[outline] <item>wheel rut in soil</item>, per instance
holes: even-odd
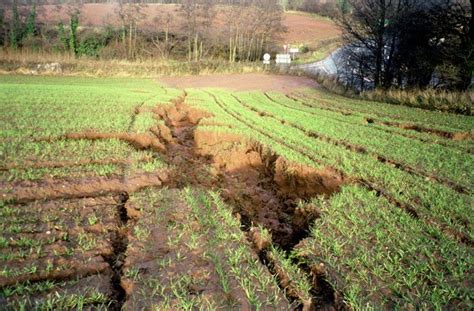
[[[435,175],[431,172],[420,169],[413,166],[387,157],[378,153],[369,150],[365,147],[358,145],[356,145],[346,141],[333,138],[332,137],[315,132],[295,123],[253,107],[245,102],[235,95],[232,95],[241,105],[262,117],[266,117],[271,118],[281,123],[296,129],[302,132],[307,136],[316,139],[338,146],[342,147],[353,152],[370,155],[378,161],[384,164],[388,164],[400,170],[412,175],[419,176],[428,180],[433,180],[453,189],[453,190],[462,194],[469,194],[469,189],[465,186],[457,183],[446,178]]]
[[[474,135],[468,132],[462,131],[449,132],[438,129],[426,127],[417,124],[396,122],[392,121],[390,122],[382,120],[388,116],[384,114],[371,111],[370,113],[380,118],[380,119],[371,118],[371,117],[366,118],[367,123],[371,124],[375,123],[381,125],[398,128],[406,130],[410,130],[422,133],[426,133],[454,141],[474,140]],[[368,112],[346,110],[343,108],[331,107],[327,106],[321,107],[316,106],[310,103],[313,99],[302,94],[296,96],[287,94],[286,97],[307,107],[322,109],[339,113],[344,115],[361,114],[365,114],[370,112]]]

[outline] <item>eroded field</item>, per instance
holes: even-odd
[[[296,88],[280,93],[271,89],[246,91],[244,87],[236,90],[161,87],[156,82],[141,80],[21,77],[1,77],[2,133],[1,202],[2,234],[0,241],[0,304],[7,309],[156,309],[348,309],[473,309],[473,257],[472,205],[473,117],[436,113],[416,109],[350,100],[315,90]]]

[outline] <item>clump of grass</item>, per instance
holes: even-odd
[[[474,100],[474,92],[470,91],[462,92],[458,92],[432,89],[420,90],[405,90],[391,89],[387,90],[375,89],[377,90],[366,91],[361,93],[360,96],[365,99],[376,101],[381,101],[393,104],[415,107],[432,110],[437,110],[441,111],[458,113],[460,114],[471,115],[472,111],[472,104]]]

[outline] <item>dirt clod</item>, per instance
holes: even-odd
[[[64,139],[85,139],[89,140],[110,139],[118,139],[124,141],[128,143],[135,148],[139,150],[150,149],[154,151],[161,152],[165,152],[165,147],[158,139],[147,134],[127,133],[103,133],[95,132],[89,131],[91,132],[75,133],[71,133],[64,135]]]

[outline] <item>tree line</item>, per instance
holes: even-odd
[[[117,5],[113,13],[119,24],[105,24],[101,27],[87,27],[81,24],[81,1],[30,1],[12,0],[10,4],[4,4],[0,9],[0,43],[11,50],[26,49],[47,52],[66,52],[78,57],[83,56],[102,58],[124,58],[129,59],[152,58],[164,58],[185,59],[189,61],[197,61],[216,58],[225,59],[231,62],[242,61],[254,61],[260,59],[264,52],[274,49],[275,40],[283,29],[282,22],[282,8],[276,0],[179,0],[177,5],[178,13],[157,14],[153,19],[152,27],[144,27],[141,22],[145,17],[146,3],[168,3],[174,1],[114,1]],[[39,4],[66,2],[60,6],[67,11],[69,22],[59,22],[55,25],[38,23],[37,16],[45,13]],[[219,13],[222,20],[217,27],[212,27]],[[82,1],[87,3],[107,1]]]
[[[332,18],[338,17],[342,12],[343,14],[349,12],[349,8],[350,9],[348,0],[281,0],[280,2],[285,10],[294,10],[307,12],[314,13]]]
[[[470,86],[474,69],[474,21],[472,13],[474,6],[474,0],[349,0],[350,12],[341,16],[339,22],[344,31],[344,40],[345,44],[343,61],[340,65],[342,73],[350,84],[361,89],[369,87],[382,88],[423,89],[429,87],[442,88],[452,90],[465,90]]]

